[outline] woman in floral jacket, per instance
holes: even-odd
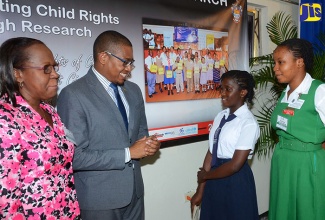
[[[56,96],[58,88],[58,65],[55,61],[52,53],[44,43],[35,39],[21,37],[7,40],[0,46],[0,80],[1,84],[0,105],[0,219],[45,219],[49,220],[60,219],[80,219],[80,211],[75,192],[72,166],[74,144],[67,139],[64,126],[54,108],[44,102]]]

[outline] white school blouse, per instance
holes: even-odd
[[[235,111],[236,118],[231,121],[226,123],[221,130],[218,143],[217,158],[232,158],[235,150],[251,150],[248,159],[251,159],[257,141],[260,135],[260,129],[258,124],[254,116],[248,108],[246,103]],[[229,109],[227,108],[219,113],[215,118],[211,129],[209,135],[209,149],[212,154],[214,134],[219,125],[221,120],[224,115],[228,118],[229,114]]]

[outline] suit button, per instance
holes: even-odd
[[[128,166],[131,167],[132,165],[132,163],[128,163]]]

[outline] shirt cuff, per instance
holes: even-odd
[[[125,148],[125,163],[128,163],[131,159],[130,151],[129,148]]]

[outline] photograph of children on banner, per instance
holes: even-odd
[[[144,72],[145,76],[145,96],[146,102],[156,102],[203,99],[220,98],[219,88],[220,78],[228,69],[228,32],[199,28],[192,26],[179,26],[179,22],[168,22],[167,26],[165,21],[161,21],[161,24],[155,20],[155,24],[151,24],[150,19],[143,19]]]

